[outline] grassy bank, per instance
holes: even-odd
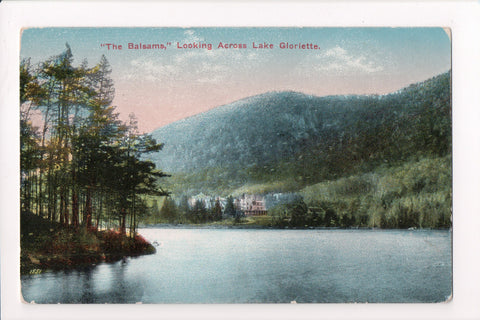
[[[82,226],[77,230],[64,227],[57,223],[53,223],[35,215],[21,213],[21,274],[37,273],[47,269],[57,270],[91,266],[102,261],[114,261],[119,260],[126,256],[135,256],[155,253],[155,248],[138,234],[134,237],[128,237],[116,231],[108,230],[102,231],[88,230]]]

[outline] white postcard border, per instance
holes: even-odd
[[[1,186],[0,191],[1,296],[2,319],[159,319],[226,319],[238,318],[267,319],[315,319],[319,318],[352,319],[469,319],[480,318],[480,249],[480,206],[478,200],[480,196],[480,138],[478,126],[480,116],[480,3],[475,1],[455,2],[440,1],[370,2],[356,1],[324,2],[304,1],[226,2],[201,0],[184,2],[82,2],[8,1],[0,4],[0,161]],[[29,305],[20,302],[18,191],[19,187],[18,73],[20,42],[20,29],[28,27],[54,27],[87,26],[91,27],[114,26],[186,26],[280,26],[311,26],[315,27],[336,26],[364,27],[369,26],[401,27],[430,26],[451,28],[452,34],[453,141],[454,227],[453,236],[454,297],[449,303],[433,304],[391,304],[261,305]]]

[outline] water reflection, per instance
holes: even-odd
[[[92,271],[91,271],[84,273],[84,277],[83,281],[80,282],[83,283],[81,302],[84,303],[94,303],[96,299],[95,300],[94,291],[94,285],[92,282]]]
[[[156,254],[110,263],[102,263],[97,266],[81,270],[63,271],[22,277],[22,290],[26,301],[41,303],[201,303],[296,302],[300,303],[319,302],[436,302],[446,300],[452,291],[451,250],[451,234],[447,231],[427,231],[409,232],[405,231],[325,230],[236,230],[146,229],[142,232],[148,240],[162,243]]]

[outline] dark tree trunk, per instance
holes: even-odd
[[[75,189],[75,187],[72,191],[72,226],[76,228],[77,227],[79,226],[79,212],[78,195]]]
[[[120,230],[121,234],[126,235],[126,211],[123,207],[121,210],[121,223]]]
[[[85,222],[87,229],[90,229],[92,226],[92,203],[91,192],[91,188],[87,188],[86,203],[85,214],[86,212],[85,219],[84,223]]]

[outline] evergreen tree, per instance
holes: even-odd
[[[160,216],[163,222],[164,221],[165,221],[169,223],[173,223],[177,221],[178,217],[178,212],[177,207],[174,201],[171,197],[166,197],[166,198],[160,211]]]
[[[217,221],[221,220],[222,218],[222,209],[219,198],[215,202],[214,206],[212,209],[212,220]]]
[[[75,67],[71,48],[67,43],[65,51],[40,63],[37,68],[31,67],[29,59],[23,60],[20,67],[21,141],[21,180],[22,210],[31,211],[34,206],[39,215],[46,215],[50,220],[77,227],[82,223],[86,228],[90,229],[98,226],[103,218],[111,220],[110,212],[116,212],[120,218],[119,228],[126,234],[127,214],[130,218],[130,235],[135,235],[138,216],[146,213],[146,204],[141,195],[167,195],[167,192],[157,185],[158,180],[167,175],[155,168],[154,163],[144,158],[147,154],[161,150],[163,145],[155,141],[151,136],[138,134],[133,115],[128,125],[120,122],[112,104],[115,90],[110,76],[111,68],[106,58],[102,56],[99,63],[90,69],[86,61]],[[41,111],[43,119],[43,127],[40,133],[31,125],[31,109]],[[83,212],[83,219],[79,216]]]
[[[186,195],[182,195],[178,201],[178,207],[177,205],[179,219],[180,221],[185,222],[188,220],[190,220],[190,216],[191,212],[188,200],[188,198]]]
[[[194,223],[203,223],[207,221],[207,212],[205,204],[203,200],[199,199],[197,199],[192,209],[191,217]]]
[[[224,212],[226,216],[229,216],[234,217],[236,214],[236,209],[234,203],[234,199],[231,195],[227,197],[227,200]]]

